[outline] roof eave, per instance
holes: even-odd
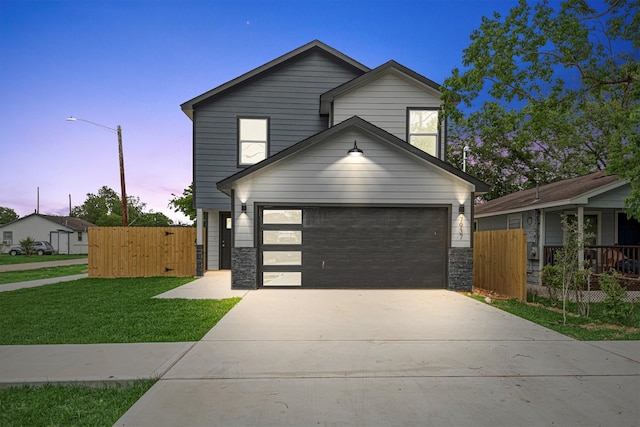
[[[224,92],[237,85],[241,84],[262,73],[314,48],[318,48],[330,54],[346,63],[352,67],[366,73],[371,70],[369,68],[357,61],[318,40],[315,40],[300,47],[250,71],[244,74],[215,88],[185,102],[180,106],[183,112],[193,121],[193,110],[196,105]]]
[[[370,81],[375,79],[386,73],[394,71],[400,73],[409,78],[417,83],[436,91],[441,95],[440,87],[441,85],[400,64],[393,60],[391,60],[360,76],[355,78],[335,88],[328,91],[320,96],[320,114],[329,114],[332,102],[338,97],[365,85]]]

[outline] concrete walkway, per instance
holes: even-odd
[[[15,271],[20,271],[36,269],[43,268],[65,266],[73,265],[88,264],[88,258],[82,258],[74,259],[51,261],[46,261],[46,256],[43,256],[41,262],[26,263],[16,264],[0,265],[0,273],[4,272]]]
[[[364,426],[414,425],[453,426],[579,425],[586,426],[631,426],[640,424],[640,342],[579,342],[454,292],[436,290],[275,290],[243,291],[243,299],[198,343],[136,344],[110,344],[86,346],[0,346],[0,384],[50,381],[102,381],[160,377],[159,381],[115,424],[121,426],[304,426],[309,425]],[[185,284],[184,295],[192,299],[201,293],[234,296],[223,273]]]

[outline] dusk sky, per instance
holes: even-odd
[[[161,212],[175,220],[185,220],[167,206],[172,193],[180,194],[192,181],[192,123],[180,108],[180,104],[305,44],[317,39],[373,69],[391,59],[441,84],[455,66],[461,67],[462,50],[470,44],[469,36],[480,24],[481,18],[497,11],[505,16],[518,0],[307,0],[217,1],[183,0],[0,0],[0,158],[3,166],[0,176],[0,206],[13,208],[21,217],[36,211],[38,187],[40,214],[68,215],[70,194],[73,206],[83,204],[87,193],[95,193],[105,184],[120,194],[120,181],[116,133],[87,123],[64,121],[69,115],[111,127],[122,126],[127,195],[139,197],[153,212]]]

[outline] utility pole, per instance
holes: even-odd
[[[121,185],[122,211],[123,228],[128,226],[128,210],[125,183],[124,163],[123,156],[122,137],[122,133],[121,126],[117,124],[117,129],[119,156],[120,175]]]

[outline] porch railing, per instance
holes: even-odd
[[[593,272],[598,274],[612,270],[616,270],[625,276],[630,277],[639,277],[640,253],[640,246],[621,246],[623,245],[607,246],[599,245],[597,246],[585,246],[584,253],[584,259],[588,266]],[[544,252],[543,265],[551,264],[555,264],[555,258],[556,252],[563,246],[544,246]]]

